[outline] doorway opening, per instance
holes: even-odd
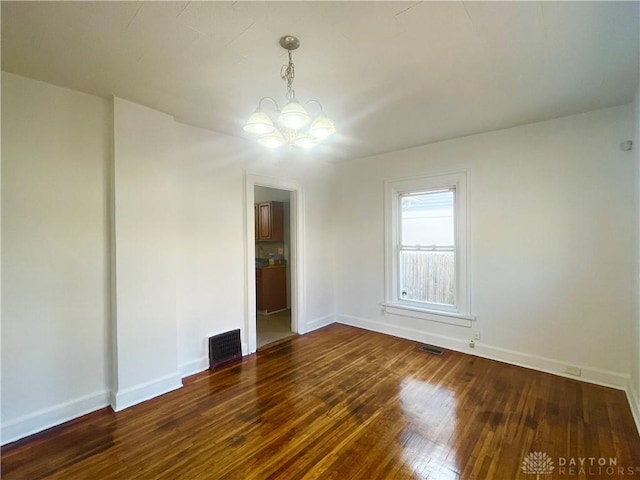
[[[304,242],[303,193],[302,188],[297,182],[286,179],[263,176],[246,172],[245,177],[245,303],[245,327],[243,333],[243,354],[250,354],[256,352],[258,345],[257,332],[259,326],[271,331],[261,336],[261,346],[288,336],[305,332],[304,313]],[[263,296],[258,306],[258,281],[263,282],[265,273],[268,275],[279,274],[285,278],[286,308],[274,308],[272,304],[265,309]],[[282,202],[282,245],[278,246],[279,240],[277,235],[268,240],[270,232],[271,210],[265,205],[260,208],[261,203]],[[264,268],[264,264],[269,265],[269,260],[278,268]],[[273,219],[277,224],[279,212],[275,212]],[[288,200],[288,213],[285,219],[285,204]],[[261,213],[267,216],[261,221]],[[282,307],[282,298],[277,299]],[[256,268],[262,262],[263,268]],[[277,326],[268,324],[277,322]],[[285,247],[285,232],[287,236]]]
[[[291,191],[256,185],[254,185],[254,230],[255,242],[254,247],[256,275],[256,343],[257,349],[295,335],[291,312],[291,262],[292,258],[291,239]]]

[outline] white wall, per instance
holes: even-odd
[[[109,294],[107,193],[110,140],[111,106],[109,101],[2,72],[2,443],[106,405],[108,401],[109,375]]]
[[[255,189],[254,199],[256,203],[260,202],[275,201],[282,202],[286,203],[290,201],[290,194],[288,191],[271,188],[268,187],[256,186]]]
[[[624,106],[453,140],[349,162],[338,167],[340,193],[336,206],[340,247],[336,277],[336,303],[340,321],[435,344],[557,372],[567,365],[581,366],[584,378],[625,387],[630,370],[630,341],[628,333],[639,312],[635,310],[637,263],[636,223],[628,221],[638,215],[634,201],[638,186],[632,157],[619,149],[619,143],[631,136],[632,106]],[[478,317],[472,329],[390,315],[383,315],[379,304],[384,299],[383,214],[383,180],[461,169],[470,169],[470,220],[472,313]],[[468,348],[474,329],[482,333],[475,351]]]
[[[174,166],[176,155],[174,136],[175,124],[170,116],[119,98],[114,98],[114,167],[115,297],[115,348],[116,366],[112,407],[117,410],[181,386],[177,355],[176,292],[176,268],[177,236],[175,212],[176,208]]]
[[[180,368],[184,375],[200,371],[208,366],[207,338],[212,335],[239,328],[244,328],[244,293],[243,220],[242,158],[238,158],[236,140],[204,130],[176,123],[177,140],[180,154],[179,162],[181,172],[176,172],[178,199],[177,209],[178,226],[178,256],[176,286],[176,308],[178,327],[178,351]]]
[[[640,303],[640,292],[638,279],[640,274],[640,264],[638,264],[639,269],[636,273],[637,277],[636,290],[638,297],[636,301],[637,315],[631,331],[632,348],[631,353],[631,376],[629,388],[630,398],[637,426],[640,432]],[[634,131],[633,132],[633,156],[635,157],[636,173],[636,181],[640,182],[640,85],[634,97],[633,108]],[[640,211],[640,193],[636,196],[636,205]],[[636,217],[638,228],[640,228],[640,214],[636,213]],[[640,239],[640,229],[637,236]],[[637,248],[640,248],[640,242],[639,240]],[[640,184],[639,182],[639,193],[640,189]]]

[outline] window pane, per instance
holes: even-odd
[[[455,284],[455,259],[454,252],[400,251],[400,300],[406,300],[451,305],[455,304],[454,292]]]
[[[440,191],[438,192],[407,195],[401,197],[401,233],[402,245],[411,246],[419,245],[426,246],[431,245],[454,246],[454,191]]]

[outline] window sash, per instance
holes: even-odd
[[[458,296],[457,287],[457,264],[455,251],[451,250],[441,251],[443,250],[420,250],[410,249],[412,250],[399,249],[397,257],[397,278],[396,301],[403,304],[426,307],[430,307],[452,312],[457,311],[456,305]],[[431,252],[453,253],[453,273],[448,279],[444,279],[444,285],[451,285],[451,280],[453,280],[452,296],[451,303],[423,300],[416,298],[405,298],[404,293],[412,286],[403,284],[405,276],[404,265],[402,254],[404,252]],[[446,292],[434,285],[424,285],[427,291],[419,292],[418,296],[427,296],[430,294],[437,297],[449,296]]]
[[[429,245],[425,246],[421,245],[398,245],[398,251],[432,251],[455,252],[455,245]]]
[[[411,244],[405,244],[404,241],[402,206],[403,199],[412,197],[429,195],[449,192],[453,194],[453,218],[453,238],[456,243],[457,226],[457,198],[455,185],[444,188],[441,187],[433,189],[418,189],[415,191],[402,192],[397,194],[397,227],[398,247],[405,248],[423,248],[425,249],[434,247],[437,248],[450,247],[455,249],[455,245],[441,245],[435,244],[431,245]]]

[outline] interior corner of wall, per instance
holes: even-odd
[[[136,385],[117,391],[113,397],[111,404],[114,411],[117,412],[151,399],[182,387],[182,378],[180,372],[178,371],[151,381]]]
[[[627,397],[630,406],[631,412],[635,422],[638,433],[640,435],[640,395],[633,384],[630,380],[626,389]]]

